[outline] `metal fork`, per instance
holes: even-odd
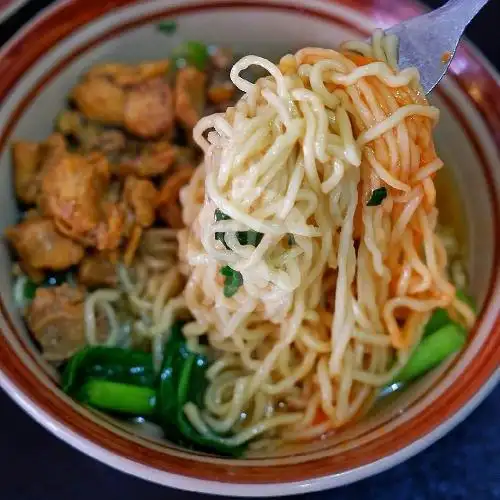
[[[420,71],[421,84],[426,94],[432,90],[445,74],[454,55],[460,39],[466,27],[488,0],[449,0],[445,5],[426,14],[418,16],[396,25],[386,30],[387,34],[396,35],[399,39],[399,68],[415,67]]]

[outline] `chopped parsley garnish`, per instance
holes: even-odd
[[[241,273],[232,269],[231,267],[226,265],[220,269],[220,273],[225,277],[224,284],[224,297],[229,298],[236,294],[239,288],[243,283],[243,278]]]
[[[207,70],[206,69],[210,59],[208,48],[205,44],[197,41],[186,41],[180,45],[173,51],[172,56],[173,59],[177,68],[181,68],[185,66],[192,66],[201,71]]]
[[[237,231],[236,235],[238,242],[242,245],[250,245],[256,247],[260,244],[264,235],[263,233],[257,232],[253,230],[246,231]],[[215,211],[215,219],[217,222],[223,220],[231,220],[231,217],[224,213],[218,208]],[[230,249],[225,241],[225,232],[215,232],[215,239],[222,242],[227,249]]]
[[[379,206],[387,196],[387,188],[385,187],[381,187],[372,191],[371,196],[368,202],[367,201],[367,206]]]
[[[165,34],[170,35],[175,33],[177,29],[177,25],[176,21],[172,20],[167,20],[169,21],[163,21],[159,23],[158,22],[157,28],[159,31]]]

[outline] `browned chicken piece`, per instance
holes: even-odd
[[[176,158],[177,154],[176,148],[166,141],[159,141],[144,148],[136,158],[122,157],[118,170],[118,175],[134,175],[140,177],[153,177],[165,173],[173,164]]]
[[[218,47],[212,55],[211,57],[211,61],[216,70],[227,70],[232,64],[234,58],[232,50],[228,48],[224,47]]]
[[[13,144],[12,152],[13,156],[14,172],[14,177],[16,194],[18,199],[27,204],[35,204],[38,192],[38,173],[40,166],[42,149],[39,143],[20,141]]]
[[[208,99],[215,104],[220,104],[229,103],[233,97],[235,93],[235,88],[231,81],[228,81],[220,83],[216,83],[210,86],[207,92]]]
[[[154,78],[130,89],[127,94],[124,111],[124,122],[125,126],[131,133],[144,138],[153,138],[168,134],[172,129],[174,121],[174,110],[172,93],[168,84],[161,78]]]
[[[181,122],[183,126],[190,130],[192,129],[202,116],[205,105],[205,90],[207,77],[205,73],[190,66],[179,70],[176,77],[175,92],[175,116]]]
[[[14,179],[16,194],[21,201],[27,204],[35,204],[39,193],[40,185],[41,171],[46,163],[56,156],[62,154],[65,150],[65,145],[64,138],[59,134],[52,134],[45,143],[39,143],[24,141],[15,142],[12,149],[14,168]]]
[[[27,319],[28,325],[36,340],[40,343],[44,357],[49,361],[58,362],[66,360],[86,344],[84,328],[84,310],[85,288],[72,288],[67,283],[57,287],[49,288],[38,288],[35,297],[28,310]]]
[[[134,86],[154,78],[163,77],[167,72],[171,63],[167,60],[148,61],[135,65],[124,64],[120,63],[106,63],[93,66],[87,74],[87,78],[102,77],[106,77],[110,79],[119,86]]]
[[[43,282],[46,276],[44,271],[35,268],[31,266],[24,261],[19,263],[20,264],[20,268],[24,274],[28,276],[30,280],[34,283],[39,284]]]
[[[84,253],[83,247],[79,244],[59,234],[52,220],[45,218],[33,216],[17,225],[6,229],[6,236],[18,254],[22,262],[26,264],[29,268],[38,269],[43,269],[62,270],[79,263],[83,257]]]
[[[103,202],[102,207],[103,215],[103,219],[98,225],[92,235],[95,240],[93,243],[99,251],[110,250],[116,250],[120,245],[125,228],[126,219],[124,210],[117,204],[109,202]]]
[[[135,223],[143,227],[148,227],[152,225],[155,219],[155,212],[157,204],[158,193],[154,186],[149,180],[141,179],[132,176],[128,176],[125,181],[123,196],[124,203],[131,211],[133,215]]]
[[[71,110],[65,110],[58,115],[57,122],[57,126],[59,131],[66,136],[70,136],[77,141],[77,147],[79,152],[86,154],[95,151],[99,151],[109,156],[115,156],[125,150],[126,144],[126,138],[124,133],[116,129],[106,129],[98,124],[91,122],[80,112]]]
[[[95,149],[107,155],[117,154],[124,150],[126,146],[126,137],[121,131],[117,130],[103,130],[98,136],[94,148]]]
[[[173,146],[175,151],[175,165],[177,166],[198,164],[199,162],[197,156],[198,152],[194,149],[190,147],[177,146]]]
[[[123,254],[123,262],[126,267],[130,267],[131,266],[136,253],[139,247],[141,239],[143,232],[143,228],[139,224],[135,224],[130,232],[129,240],[128,238],[127,245]]]
[[[43,144],[42,142],[43,150],[43,154],[41,171],[41,175],[43,175],[45,171],[46,166],[54,162],[59,161],[60,158],[66,154],[66,143],[63,135],[59,133],[52,133],[47,139]]]
[[[87,118],[108,124],[123,124],[126,95],[126,91],[122,88],[104,76],[95,76],[97,77],[86,78],[80,83],[74,87],[71,96],[74,100],[78,108]]]
[[[39,201],[39,207],[45,215],[53,217],[59,230],[77,240],[83,240],[103,219],[102,200],[109,184],[109,167],[106,159],[97,153],[87,158],[77,154],[68,153],[46,166],[41,185],[41,195]]]
[[[78,278],[80,283],[88,287],[98,287],[102,286],[115,287],[117,284],[116,265],[111,261],[107,255],[98,254],[87,256],[81,262],[79,267]]]
[[[59,132],[65,136],[71,134],[78,136],[83,126],[85,125],[86,119],[83,114],[77,111],[65,109],[58,114],[56,120],[56,125]]]
[[[182,216],[182,211],[179,200],[179,193],[182,187],[186,185],[192,177],[194,170],[190,165],[178,166],[174,173],[166,179],[161,187],[158,198],[157,207],[158,214],[172,229],[179,229],[184,227]]]

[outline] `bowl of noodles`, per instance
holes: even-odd
[[[385,470],[431,444],[469,414],[497,383],[500,348],[498,264],[499,136],[498,77],[477,52],[465,43],[459,50],[448,75],[430,97],[421,92],[418,70],[397,67],[397,40],[384,35],[383,28],[421,11],[414,2],[288,2],[154,2],[71,0],[48,9],[1,50],[0,61],[7,69],[0,84],[2,201],[0,381],[3,388],[42,425],[78,449],[122,471],[177,488],[236,496],[275,496],[336,487]]]

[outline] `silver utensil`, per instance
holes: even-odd
[[[454,55],[460,39],[466,27],[488,0],[449,0],[445,5],[426,14],[408,20],[386,30],[387,34],[396,35],[399,39],[399,68],[415,67],[420,71],[421,84],[426,94],[430,92],[445,74]]]

